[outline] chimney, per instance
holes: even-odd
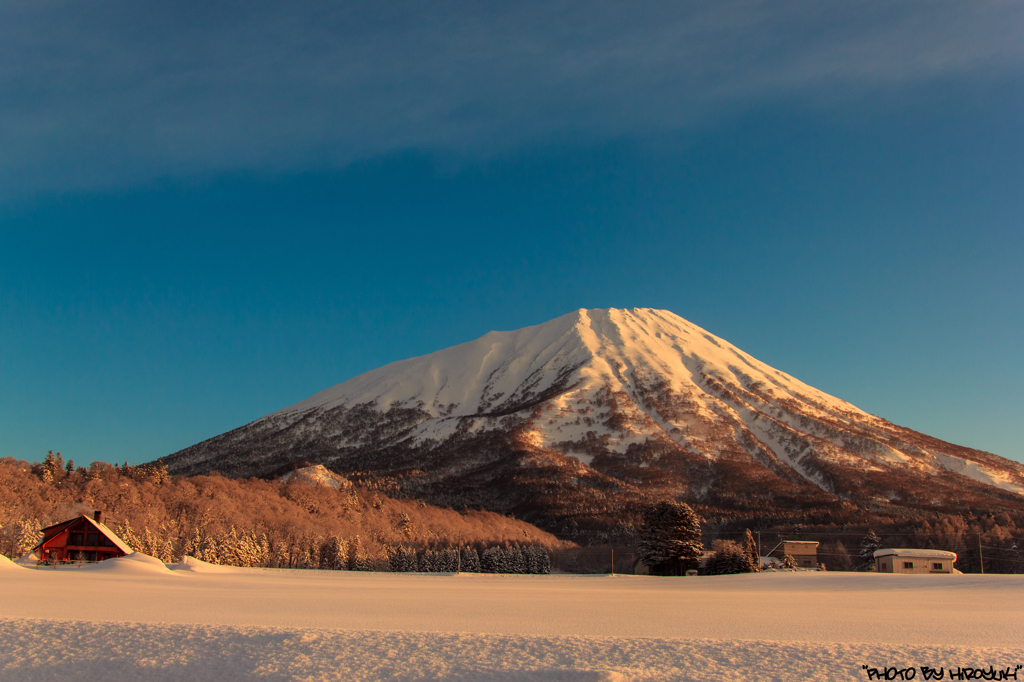
[[[97,523],[102,523],[103,515],[103,511],[101,510],[95,510],[94,513],[94,521]]]

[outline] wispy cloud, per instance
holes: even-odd
[[[855,92],[966,73],[1019,72],[1024,64],[1024,5],[1008,2],[889,2],[823,3],[819,1],[683,3],[524,2],[520,3],[420,2],[356,3],[52,2],[33,0],[0,4],[0,184],[10,193],[130,184],[162,176],[236,169],[279,169],[333,166],[395,150],[419,148],[486,154],[544,139],[595,138],[696,129],[726,112],[740,111],[765,99],[796,94],[811,99],[838,91]]]

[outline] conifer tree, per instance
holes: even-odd
[[[527,563],[527,572],[531,574],[550,574],[550,557],[546,548],[539,546],[531,546],[523,550],[524,555]]]
[[[36,519],[28,519],[21,522],[15,539],[14,548],[14,558],[18,558],[31,551],[42,541],[43,535],[40,522]]]
[[[444,572],[453,573],[457,571],[459,567],[459,554],[457,549],[453,548],[446,548],[440,552],[438,566],[438,570]]]
[[[48,483],[53,483],[59,479],[64,473],[64,460],[59,452],[55,454],[51,449],[44,459],[42,467],[42,479]]]
[[[490,573],[501,573],[503,567],[504,559],[502,550],[498,547],[491,547],[484,550],[481,556],[481,572]]]
[[[248,567],[262,567],[268,565],[270,558],[270,552],[269,543],[265,533],[258,536],[254,531],[246,531],[239,534],[236,551],[237,561],[236,565]]]
[[[317,568],[320,563],[319,551],[320,547],[320,543],[313,537],[304,536],[300,541],[300,547],[298,568]]]
[[[471,547],[463,548],[461,562],[461,571],[469,573],[477,573],[481,572],[481,562],[479,554],[475,549]]]
[[[404,557],[402,570],[408,572],[416,572],[418,563],[417,553],[413,548],[403,548],[403,553]]]
[[[520,547],[513,546],[505,549],[505,553],[507,565],[507,572],[514,574],[524,574],[529,572],[528,568],[528,564],[524,555]]]
[[[860,564],[861,570],[869,570],[873,568],[875,564],[874,557],[874,552],[879,549],[881,545],[881,540],[871,528],[861,541]]]
[[[540,574],[551,574],[551,558],[547,548],[543,547],[538,548],[539,555],[538,568],[537,572]]]
[[[392,572],[401,572],[403,571],[401,559],[403,547],[390,547],[390,546],[385,549],[388,561],[388,570]]]
[[[288,541],[279,539],[273,543],[271,548],[272,558],[271,566],[278,568],[286,568],[290,566],[289,551]],[[347,562],[345,567],[347,570]]]
[[[417,556],[415,550],[404,546],[399,546],[388,549],[388,561],[389,569],[394,572],[413,572],[417,570]]]
[[[217,563],[236,566],[242,565],[239,561],[239,538],[235,528],[232,524],[228,532],[222,534],[218,543],[219,547],[218,559]]]
[[[686,504],[664,501],[649,507],[644,516],[644,523],[639,532],[639,545],[638,549],[641,559],[649,568],[652,575],[682,575],[686,570],[695,568],[703,551],[699,521],[690,507]]]
[[[760,558],[756,542],[752,532],[747,528],[744,538],[744,550],[750,559],[752,571],[760,571]]]
[[[366,554],[359,535],[355,535],[349,542],[348,570],[357,571],[367,571],[372,570],[369,558]]]
[[[435,563],[435,554],[432,550],[424,549],[420,554],[418,564],[418,572],[436,572]]]
[[[721,542],[719,549],[708,560],[705,566],[705,571],[710,575],[734,574],[751,572],[755,571],[753,560],[744,547],[732,541]]]
[[[513,563],[510,549],[506,547],[498,547],[495,555],[496,559],[496,573],[507,574],[514,573]]]
[[[129,522],[127,521],[119,525],[115,532],[122,540],[130,548],[134,551],[142,551],[143,543],[137,535]]]

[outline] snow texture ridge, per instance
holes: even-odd
[[[859,682],[865,679],[861,660],[883,667],[890,662],[929,662],[940,668],[985,663],[1012,670],[1021,657],[1020,649],[989,647],[780,642],[765,640],[684,640],[379,631],[331,631],[269,627],[202,626],[38,620],[20,621],[0,620],[0,636],[9,643],[5,660],[0,663],[0,679],[27,682],[63,679],[144,679],[154,682],[280,680],[306,680],[352,682],[421,682],[427,680],[465,682],[733,682],[737,680],[805,680],[809,682]]]

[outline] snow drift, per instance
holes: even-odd
[[[817,572],[706,577],[429,575],[306,570],[228,569],[218,574],[186,571],[138,572],[131,562],[110,560],[107,571],[13,569],[4,573],[0,615],[0,680],[108,679],[186,680],[463,680],[580,682],[586,680],[866,680],[862,666],[1011,667],[1024,662],[1019,633],[1024,624],[1022,576],[913,576]]]

